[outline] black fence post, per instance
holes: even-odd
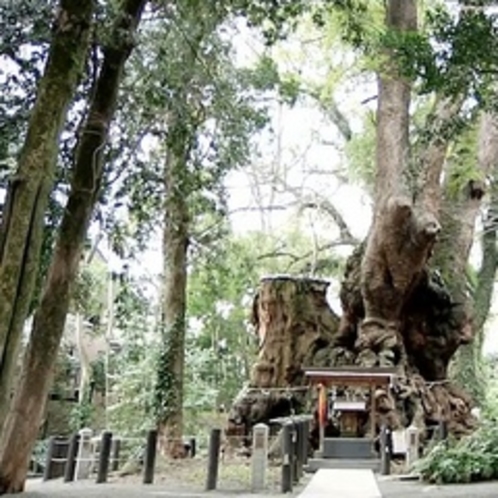
[[[191,458],[194,458],[196,455],[196,438],[194,437],[193,436],[190,440],[190,454]]]
[[[112,463],[111,467],[112,471],[117,471],[119,468],[119,463],[121,444],[121,439],[117,438],[113,440],[112,451]]]
[[[302,441],[303,447],[303,465],[307,465],[308,464],[308,460],[309,454],[308,456],[309,448],[310,427],[310,423],[309,420],[304,420],[303,423],[303,437]]]
[[[305,454],[306,450],[305,445],[306,444],[305,433],[304,421],[302,419],[298,424],[298,479],[300,480],[303,475],[303,469],[305,462]]]
[[[112,439],[112,432],[106,431],[102,433],[100,445],[98,469],[96,483],[105,483],[107,479],[111,449]]]
[[[144,469],[143,484],[152,484],[154,479],[155,462],[156,458],[157,444],[158,433],[157,430],[149,430],[147,437],[146,450],[145,454]]]
[[[221,429],[217,428],[211,431],[209,443],[208,464],[207,475],[206,490],[212,490],[216,489],[217,483],[220,450],[221,444]]]
[[[64,482],[70,482],[74,481],[76,465],[77,456],[79,447],[79,442],[80,438],[79,434],[76,433],[71,436],[69,443],[69,446],[67,456],[64,472]]]
[[[46,481],[52,478],[52,473],[53,457],[55,452],[55,448],[57,443],[57,436],[51,436],[48,443],[43,476],[43,481]]]
[[[380,441],[381,475],[389,475],[390,473],[391,453],[392,447],[391,433],[389,428],[385,424],[381,426]]]
[[[294,455],[293,476],[293,480],[296,485],[298,483],[301,476],[301,467],[300,469],[301,462],[301,436],[300,421],[298,421],[293,423],[293,445]]]
[[[293,424],[287,421],[282,427],[282,463],[281,486],[281,493],[292,492],[293,484],[293,478],[292,474],[293,464]]]

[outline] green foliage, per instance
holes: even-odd
[[[103,313],[106,299],[106,293],[108,282],[108,277],[107,270],[103,262],[98,259],[88,264],[83,264],[73,290],[73,306],[76,311],[82,313],[86,319],[94,319],[98,323]]]
[[[158,354],[156,381],[154,391],[154,402],[153,407],[156,420],[165,422],[173,415],[177,413],[182,403],[183,394],[180,382],[184,380],[178,378],[176,374],[175,364],[178,358],[182,356],[183,352],[184,344],[177,339],[182,336],[185,329],[185,317],[181,316],[177,316],[177,320],[167,330],[161,322],[161,335],[162,337],[160,350]]]
[[[34,446],[31,456],[31,461],[39,468],[44,468],[46,461],[46,456],[48,449],[48,440],[37,440]]]
[[[74,432],[78,431],[82,428],[87,427],[91,425],[92,418],[95,412],[95,407],[88,400],[84,400],[82,403],[74,403],[71,410],[70,414],[69,423],[70,429]]]
[[[153,426],[153,401],[157,359],[158,340],[155,334],[155,307],[144,291],[144,285],[123,274],[119,280],[119,285],[115,302],[115,315],[116,327],[120,332],[121,348],[109,357],[109,393],[108,408],[109,426],[122,434],[133,435],[138,435]]]
[[[370,187],[374,185],[374,181],[376,168],[375,158],[376,136],[376,132],[373,112],[364,120],[364,127],[363,132],[353,135],[351,140],[347,143],[345,149],[348,160],[348,166],[352,179],[358,181],[365,186]]]
[[[448,158],[448,162],[449,166],[448,171],[449,176],[448,187],[451,198],[457,199],[463,190],[473,181],[485,181],[484,174],[478,166],[477,161],[477,141],[478,127],[475,125],[467,128],[460,134],[453,147]]]
[[[494,479],[498,478],[498,428],[494,422],[487,422],[473,434],[458,441],[452,440],[446,443],[440,443],[433,447],[426,457],[417,462],[416,469],[426,481],[438,483],[467,483]]]

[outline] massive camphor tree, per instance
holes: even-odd
[[[262,281],[254,304],[253,318],[260,341],[260,353],[248,386],[259,389],[243,390],[235,401],[230,414],[229,431],[244,432],[254,423],[302,408],[305,399],[297,391],[265,393],[264,388],[302,386],[304,366],[334,366],[395,367],[398,376],[392,389],[375,392],[377,412],[395,429],[414,423],[423,430],[430,424],[446,419],[453,434],[462,434],[472,430],[475,422],[470,411],[478,393],[461,389],[479,385],[474,358],[482,343],[480,332],[487,312],[496,268],[496,253],[493,223],[493,206],[497,193],[492,180],[497,173],[498,155],[496,144],[498,122],[492,104],[492,91],[474,108],[469,119],[468,106],[474,76],[468,53],[476,36],[495,32],[485,9],[462,2],[458,16],[446,33],[452,32],[452,45],[446,54],[448,65],[439,67],[435,58],[429,62],[427,41],[420,29],[419,17],[422,6],[415,0],[390,0],[385,3],[384,37],[375,47],[377,86],[375,178],[373,193],[374,214],[368,235],[348,260],[340,292],[343,316],[337,317],[328,306],[326,298],[327,283],[315,280],[278,277]],[[490,208],[486,225],[483,263],[473,295],[469,293],[468,261],[478,214],[485,198]],[[475,131],[476,153],[469,171],[461,168],[461,158],[455,156],[455,143],[469,126]],[[422,131],[413,123],[412,98],[422,87],[432,98]]]

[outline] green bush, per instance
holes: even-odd
[[[418,462],[415,468],[421,475],[424,480],[437,483],[467,483],[494,479],[498,479],[498,427],[490,422],[485,424],[471,435],[458,440],[450,440],[439,443],[432,448],[427,455]]]

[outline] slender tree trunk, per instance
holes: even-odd
[[[163,289],[161,327],[163,332],[163,345],[159,362],[156,389],[156,401],[158,412],[158,425],[161,451],[173,457],[182,457],[184,452],[182,440],[183,434],[183,401],[184,379],[186,298],[187,282],[187,253],[189,238],[189,211],[187,203],[188,188],[186,178],[187,174],[186,161],[188,153],[183,152],[189,148],[185,141],[191,139],[187,134],[183,144],[170,144],[165,165],[164,184],[166,195],[164,207],[165,211],[163,234]],[[177,123],[171,123],[171,129],[175,127]]]
[[[98,197],[103,171],[103,159],[102,152],[108,138],[109,127],[113,117],[124,65],[133,47],[132,40],[146,0],[123,0],[114,28],[113,40],[117,40],[116,44],[104,47],[104,60],[97,80],[88,114],[77,148],[70,193],[62,221],[39,308],[35,315],[29,343],[24,360],[20,383],[13,400],[0,440],[0,493],[23,491],[30,454],[37,435],[43,409],[53,374],[53,370],[68,311],[72,287],[78,273],[83,245],[94,207]]]
[[[90,27],[94,4],[94,0],[83,0],[79,2],[61,0],[48,59],[44,74],[39,83],[37,98],[31,114],[26,137],[15,176],[11,179],[3,212],[0,239],[0,427],[2,427],[10,399],[12,379],[17,361],[20,340],[35,286],[41,247],[45,213],[54,178],[59,139],[67,110],[82,72],[89,44]]]
[[[190,233],[190,220],[189,197],[192,192],[188,163],[202,117],[192,110],[203,105],[193,101],[201,95],[189,95],[189,88],[195,78],[198,51],[204,38],[216,29],[217,23],[212,26],[203,19],[196,19],[194,11],[192,24],[193,34],[183,55],[185,67],[190,68],[182,77],[181,86],[176,88],[174,94],[175,104],[167,114],[166,124],[167,128],[166,155],[164,174],[164,189],[165,193],[163,231],[163,288],[161,316],[162,346],[157,367],[157,376],[155,388],[155,402],[156,420],[160,438],[159,446],[162,453],[174,458],[183,457],[185,453],[183,445],[183,406],[186,320],[187,268],[188,259],[187,255]]]
[[[88,387],[90,382],[91,372],[91,366],[88,353],[85,347],[84,340],[85,332],[83,316],[81,312],[78,312],[75,317],[75,330],[76,348],[78,352],[78,357],[80,368],[80,375],[78,393],[78,401],[79,405],[84,405],[88,398],[86,397]]]
[[[482,238],[483,254],[474,300],[469,294],[467,263],[474,237],[475,222],[480,209],[485,191],[485,179],[491,174],[495,179],[498,172],[498,119],[493,113],[484,113],[481,118],[478,137],[478,168],[480,179],[469,180],[457,193],[452,193],[451,188],[447,188],[446,203],[444,212],[445,218],[444,242],[441,246],[440,255],[440,265],[443,269],[448,283],[455,299],[461,309],[460,313],[467,321],[472,329],[473,340],[459,348],[451,369],[452,376],[461,386],[466,386],[476,400],[482,400],[485,394],[485,381],[481,367],[481,338],[484,322],[489,310],[496,268],[496,234],[494,226],[493,212],[497,199],[496,179],[491,191],[490,212],[485,223],[485,233]],[[448,184],[453,182],[450,174]]]

